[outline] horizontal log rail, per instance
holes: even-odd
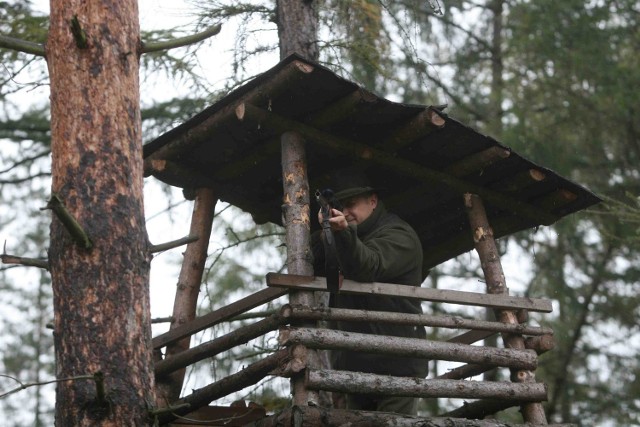
[[[208,405],[213,401],[257,383],[265,377],[269,375],[275,369],[286,363],[290,356],[287,349],[282,349],[246,367],[240,371],[204,387],[193,391],[190,395],[186,396],[171,404],[176,408],[173,412],[160,414],[156,417],[160,425],[165,424],[200,408]]]
[[[395,377],[348,371],[316,370],[307,370],[306,383],[308,388],[317,390],[390,396],[400,396],[430,398],[440,398],[444,397],[470,399],[497,399],[515,401],[538,402],[547,401],[547,386],[542,383],[527,383],[493,382],[425,379],[402,377]]]
[[[417,358],[434,359],[512,368],[517,369],[535,369],[537,365],[537,356],[535,351],[485,347],[454,343],[442,342],[411,338],[365,334],[324,329],[300,328],[284,328],[280,330],[279,343],[283,345],[302,344],[310,348],[323,349],[343,350]]]
[[[174,355],[166,358],[155,365],[155,373],[157,377],[164,375],[185,367],[189,365],[213,356],[254,339],[276,329],[286,322],[286,318],[277,313],[255,323],[234,330],[227,334]]]
[[[285,305],[282,310],[283,316],[295,319],[331,321],[372,322],[389,323],[407,325],[415,325],[453,329],[470,329],[503,333],[515,333],[524,335],[541,336],[553,334],[553,329],[546,327],[540,327],[521,325],[506,324],[498,322],[465,319],[457,316],[435,316],[423,314],[415,314],[335,308],[314,308],[299,306]]]
[[[212,312],[197,318],[192,321],[179,326],[163,334],[157,336],[153,338],[152,343],[154,349],[159,349],[173,342],[189,336],[220,323],[275,299],[286,294],[288,290],[273,288],[266,288]]]
[[[536,312],[552,312],[552,305],[549,300],[505,295],[492,295],[481,293],[427,288],[378,282],[364,283],[345,279],[339,292],[347,294],[372,294],[403,297],[436,302],[464,305],[470,305],[500,309],[524,309]],[[327,291],[326,278],[318,276],[305,276],[288,274],[268,273],[266,278],[268,286],[298,290]]]

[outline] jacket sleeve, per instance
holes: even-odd
[[[336,242],[340,264],[345,276],[350,279],[363,282],[370,282],[374,281],[406,284],[413,285],[420,285],[421,281],[414,273],[419,270],[422,262],[422,251],[420,243],[414,232],[410,229],[401,225],[393,225],[376,230],[374,234],[364,242],[357,237],[357,226],[350,226],[345,230],[336,234]]]

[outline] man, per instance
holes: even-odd
[[[340,268],[345,278],[362,282],[386,282],[420,287],[423,280],[422,271],[422,247],[417,235],[411,226],[397,216],[387,212],[375,189],[369,186],[361,178],[347,184],[347,188],[336,193],[336,197],[343,205],[343,210],[332,209],[329,223],[334,234]],[[398,376],[425,377],[427,373],[427,360],[404,358],[353,352],[339,351],[332,355],[334,369]],[[364,310],[423,313],[419,301],[405,298],[369,295],[350,295],[340,294],[337,303],[338,307]],[[361,395],[347,395],[347,409],[353,409],[392,412],[415,415],[417,411],[417,398]],[[419,338],[426,338],[424,327],[364,322],[339,322],[337,326],[340,330],[360,333]],[[319,232],[312,237],[315,274],[322,275],[324,266],[324,249]]]

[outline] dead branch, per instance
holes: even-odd
[[[156,245],[150,245],[149,250],[151,253],[155,253],[164,251],[185,245],[186,244],[194,242],[198,240],[200,236],[194,235],[188,235],[188,236],[178,239],[160,244]]]
[[[92,380],[96,381],[96,375],[83,375],[65,378],[46,381],[35,382],[31,383],[23,383],[16,378],[5,374],[0,374],[0,377],[8,378],[20,384],[20,386],[0,394],[0,399],[17,392],[21,391],[30,387],[39,386],[68,381],[85,380]]]
[[[28,41],[16,38],[3,35],[0,35],[0,47],[38,56],[45,57],[45,49],[43,44]]]
[[[155,42],[142,43],[141,53],[149,53],[163,50],[167,50],[179,47],[181,47],[197,43],[218,34],[221,29],[221,24],[216,24],[199,33],[171,40]]]
[[[0,260],[5,264],[11,264],[27,266],[36,267],[41,268],[47,270],[49,269],[49,264],[48,260],[35,259],[31,258],[27,258],[10,255],[4,253],[0,256]]]
[[[92,248],[93,244],[83,228],[68,210],[58,195],[53,192],[51,198],[45,207],[40,209],[44,210],[48,209],[52,210],[58,219],[59,219],[70,234],[73,240],[81,247],[88,250]]]

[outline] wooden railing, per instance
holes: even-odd
[[[538,360],[537,355],[553,347],[552,330],[544,327],[472,319],[455,316],[381,312],[285,304],[270,316],[157,362],[155,368],[156,375],[160,377],[243,344],[278,329],[280,348],[270,355],[234,374],[200,389],[172,404],[176,410],[159,418],[161,422],[167,422],[179,415],[184,415],[237,391],[257,383],[270,374],[286,377],[304,375],[304,387],[313,391],[352,392],[431,398],[456,398],[477,400],[447,415],[474,418],[528,402],[546,401],[546,385],[535,382],[509,382],[465,381],[465,379],[498,367],[508,368],[513,372],[536,370]],[[309,353],[322,349],[373,352],[390,355],[456,362],[459,366],[433,379],[403,378],[332,370],[325,366],[318,366]],[[154,338],[152,343],[156,349],[233,318],[290,292],[309,291],[326,291],[326,280],[321,277],[274,274],[266,276],[267,288]],[[427,301],[508,310],[551,312],[550,301],[541,299],[422,288],[383,283],[360,283],[344,279],[341,292],[355,294],[393,295]],[[463,332],[444,342],[409,338],[387,337],[338,331],[312,325],[327,325],[335,321],[357,321],[402,324],[456,330]],[[527,346],[523,349],[485,347],[473,344],[496,333],[522,336]],[[317,409],[297,409],[298,417],[315,417]],[[265,419],[260,425],[269,426],[271,421]],[[340,411],[348,420],[351,415]]]

